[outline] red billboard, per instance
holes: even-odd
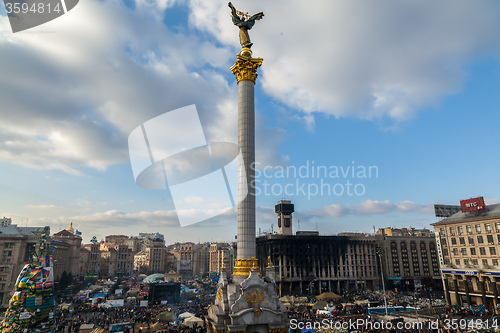
[[[483,197],[476,197],[478,198],[473,198],[460,201],[461,207],[462,212],[470,212],[482,210],[485,208],[484,199]]]

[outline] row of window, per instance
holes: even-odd
[[[492,244],[494,244],[494,239],[493,235],[486,235],[486,239],[487,243]],[[468,244],[471,245],[475,245],[475,238],[469,235],[468,240]],[[465,238],[466,237],[460,237],[459,236],[458,241],[461,245],[466,245]],[[480,244],[484,243],[484,237],[480,235],[481,236],[477,236],[477,243]],[[452,237],[450,240],[451,240],[451,245],[457,245],[457,238]],[[441,242],[443,246],[448,246],[447,241],[444,237],[441,241]],[[497,237],[497,243],[500,244],[500,234],[498,234]]]
[[[494,247],[489,247],[489,251],[490,255],[496,255],[496,248]],[[479,250],[480,255],[486,255],[486,248],[484,247],[480,247]],[[463,255],[468,255],[468,253],[467,248],[462,248],[461,247],[460,252]],[[470,248],[470,255],[477,255],[477,253],[476,248]],[[459,254],[459,249],[455,247],[452,251],[454,255],[458,255]],[[443,249],[443,255],[447,256],[448,255],[448,251],[447,249]]]
[[[456,234],[460,235],[464,234],[464,230],[463,226],[459,226],[455,227],[449,227],[449,233],[451,236],[455,236]],[[486,233],[490,233],[493,232],[492,225],[491,223],[485,223],[484,225],[484,229]],[[475,231],[478,234],[482,232],[481,224],[477,224],[473,226]],[[473,234],[473,227],[470,225],[466,225],[465,227],[467,234]],[[500,222],[494,222],[495,232],[500,233]],[[445,228],[440,228],[440,232],[441,236],[445,236]]]
[[[476,265],[474,266],[478,265],[478,259],[465,259],[464,258],[463,263],[465,266]],[[491,265],[494,266],[498,266],[499,264],[498,259],[491,259]],[[482,259],[482,265],[484,266],[488,266],[489,264],[489,260],[487,259]],[[461,260],[459,259],[455,259],[455,264],[457,265],[461,265]],[[446,259],[444,261],[445,264],[450,264],[450,260]]]

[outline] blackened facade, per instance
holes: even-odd
[[[269,265],[274,268],[275,278],[280,295],[294,295],[319,294],[327,291],[340,292],[367,289],[378,289],[380,280],[377,264],[376,251],[377,243],[375,237],[368,237],[362,234],[349,236],[302,236],[268,235],[256,238],[257,256],[261,272]]]

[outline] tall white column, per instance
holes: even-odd
[[[255,160],[255,120],[254,97],[254,82],[245,80],[238,83],[238,142],[242,158],[240,162],[238,173],[238,189],[239,203],[237,211],[237,259],[250,259],[256,256],[255,245],[256,224],[255,215],[255,187],[253,183],[255,176],[254,166]],[[249,190],[245,197],[245,188]]]
[[[231,71],[236,77],[238,84],[238,143],[242,158],[239,160],[238,173],[238,196],[239,202],[237,212],[237,258],[234,271],[233,276],[247,277],[253,267],[257,268],[255,237],[256,226],[255,215],[255,186],[253,182],[255,175],[254,165],[255,161],[255,120],[254,97],[254,87],[257,77],[257,69],[262,65],[263,58],[251,58],[252,51],[248,48],[243,48],[237,56],[235,64],[231,67]]]

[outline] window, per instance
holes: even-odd
[[[472,259],[473,266],[474,265],[478,265],[478,260],[476,259]]]
[[[444,256],[448,256],[448,249],[443,249],[442,252]]]
[[[494,244],[493,237],[493,235],[487,235],[487,242],[490,244]]]
[[[467,255],[467,249],[465,248],[461,248],[461,251],[462,255]]]
[[[445,229],[444,228],[440,228],[440,234],[441,236],[445,236]]]
[[[475,225],[476,234],[477,233],[481,233],[481,228],[480,224],[479,224]]]
[[[483,236],[477,236],[478,243],[481,244],[485,241],[483,241]]]
[[[469,265],[469,260],[468,259],[464,259],[464,265],[467,266]]]
[[[474,245],[474,238],[469,236],[468,239],[469,245]]]
[[[500,232],[500,222],[495,222],[495,229],[497,233]]]
[[[451,238],[451,241],[452,245],[456,245],[457,244],[456,239],[457,238]]]
[[[465,245],[465,241],[464,237],[459,237],[459,241],[461,245]]]
[[[451,227],[449,228],[450,234],[451,236],[455,236],[455,227]]]
[[[494,266],[498,266],[498,259],[492,259],[492,265]]]
[[[14,247],[14,243],[5,243],[5,248],[13,248]]]
[[[484,247],[480,247],[479,250],[480,250],[480,254],[482,255],[486,255],[486,251]]]
[[[3,251],[3,256],[11,256],[12,255],[12,251]]]
[[[460,260],[458,259],[456,259],[455,262],[456,265],[460,265]]]
[[[476,249],[475,248],[472,248],[470,249],[471,255],[476,255]]]
[[[448,259],[444,259],[444,263],[445,265],[449,265],[450,264],[450,260]]]
[[[472,234],[472,227],[469,225],[466,226],[467,234]]]
[[[458,235],[462,235],[463,233],[463,227],[462,226],[458,226],[457,229]]]
[[[484,266],[488,266],[488,260],[486,259],[482,259],[482,265]]]
[[[496,248],[495,247],[491,247],[489,248],[490,252],[490,255],[496,255]]]
[[[456,255],[458,255],[458,248],[454,248],[453,250],[453,254]]]
[[[492,232],[491,224],[490,223],[486,223],[485,226],[485,231],[488,233]]]
[[[441,244],[444,246],[448,245],[447,244],[447,240],[446,238],[442,238],[441,240]],[[498,235],[499,237],[499,244],[500,242],[500,235]]]

